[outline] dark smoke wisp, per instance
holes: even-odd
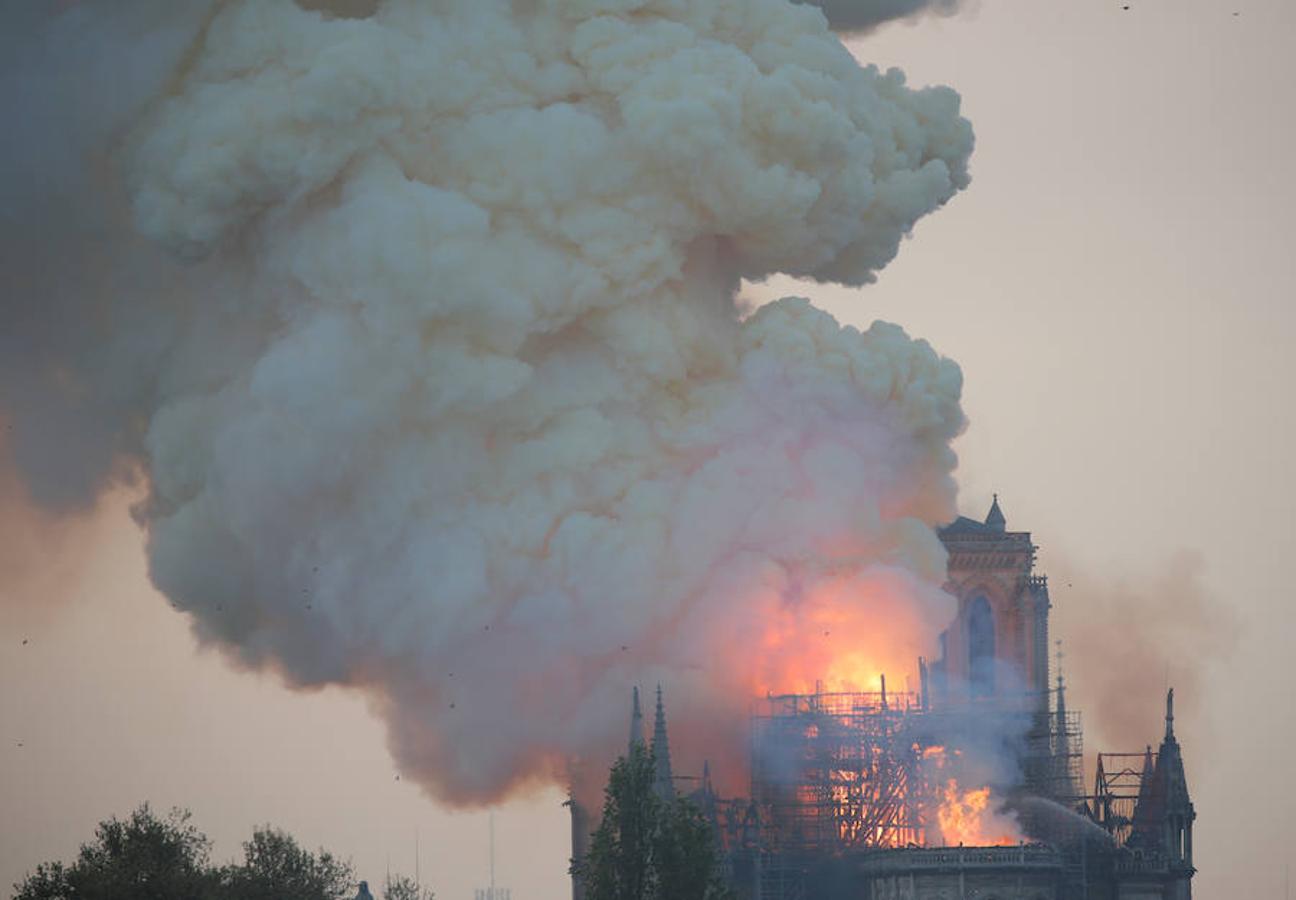
[[[927,13],[942,15],[953,15],[964,4],[964,0],[802,0],[807,4],[821,8],[833,29],[842,32],[855,32],[868,30],[886,22]]]

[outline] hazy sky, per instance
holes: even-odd
[[[1057,630],[1079,634],[1067,661],[1075,703],[1102,696],[1113,674],[1128,678],[1131,701],[1146,705],[1146,735],[1132,735],[1122,718],[1087,709],[1089,756],[1109,738],[1129,750],[1160,738],[1159,696],[1166,682],[1195,686],[1180,727],[1197,818],[1197,897],[1278,896],[1295,833],[1289,821],[1296,776],[1287,758],[1296,725],[1287,658],[1296,630],[1287,584],[1295,479],[1287,459],[1296,421],[1287,390],[1296,371],[1290,351],[1296,331],[1290,154],[1296,132],[1290,113],[1296,9],[1283,0],[1129,0],[985,0],[963,16],[893,26],[853,44],[860,59],[904,68],[913,84],[952,84],[978,132],[972,187],[920,226],[878,283],[862,291],[781,282],[749,289],[755,299],[802,292],[849,324],[896,321],[962,364],[970,429],[958,443],[964,511],[980,515],[998,490],[1011,527],[1033,530],[1052,580]],[[234,673],[215,655],[197,653],[184,623],[146,583],[141,540],[119,496],[91,522],[2,537],[0,596],[42,590],[48,604],[0,602],[0,881],[7,885],[43,859],[70,856],[99,819],[148,799],[156,806],[187,805],[227,858],[257,823],[269,821],[353,859],[363,877],[379,882],[384,866],[411,872],[416,831],[422,847],[421,872],[442,898],[465,898],[486,879],[486,816],[440,810],[394,774],[380,726],[357,697],[335,691],[292,695],[267,678]],[[564,897],[568,820],[554,792],[515,801],[497,814],[500,880],[521,900]],[[1093,624],[1105,620],[1122,640],[1104,653]],[[1153,611],[1174,651],[1164,660],[1146,610]]]

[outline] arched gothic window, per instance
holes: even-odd
[[[972,599],[968,609],[969,673],[971,693],[973,697],[984,697],[993,696],[995,689],[995,632],[993,614],[988,599],[983,595],[978,595]]]

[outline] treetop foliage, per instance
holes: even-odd
[[[23,882],[15,885],[15,900],[170,900],[174,898],[204,898],[217,896],[210,892],[216,883],[208,863],[211,843],[190,821],[189,813],[174,809],[164,818],[157,817],[146,803],[124,820],[114,817],[98,824],[94,841],[81,847],[77,860],[67,867],[59,862],[44,863]]]
[[[384,900],[434,900],[434,895],[432,891],[419,885],[414,879],[400,875],[388,877],[384,883],[383,894]]]
[[[681,796],[663,800],[654,789],[655,767],[652,752],[639,742],[613,766],[605,793],[602,821],[592,836],[586,858],[572,862],[572,873],[583,880],[587,900],[731,900],[733,893],[723,878],[720,854],[712,825],[692,802]]]
[[[82,846],[76,860],[68,866],[58,861],[44,863],[15,887],[14,900],[353,900],[357,882],[351,865],[323,849],[313,853],[301,847],[291,835],[267,825],[258,829],[243,846],[243,862],[214,867],[210,861],[211,841],[192,824],[189,811],[175,810],[160,818],[145,803],[124,820],[113,817],[99,824],[93,841]],[[421,890],[409,880],[398,876],[388,881],[383,900],[433,900],[432,891]]]

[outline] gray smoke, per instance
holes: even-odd
[[[200,28],[210,3],[133,0],[127,3],[73,5],[60,14],[55,3],[8,4],[0,32],[0,109],[9,125],[7,139],[0,143],[0,276],[4,287],[0,313],[0,413],[8,418],[8,448],[35,500],[55,510],[85,509],[114,481],[129,480],[142,460],[147,411],[155,402],[156,378],[173,346],[175,309],[167,298],[181,274],[156,249],[131,234],[122,184],[111,176],[112,154],[127,125],[155,94]]]
[[[1094,746],[1113,751],[1136,751],[1160,739],[1167,686],[1176,688],[1176,714],[1180,730],[1191,732],[1196,743],[1210,738],[1208,691],[1211,670],[1227,662],[1235,650],[1240,628],[1235,611],[1204,584],[1204,562],[1198,553],[1185,551],[1147,571],[1110,573],[1101,576],[1079,570],[1064,559],[1050,561],[1050,581],[1057,604],[1058,633],[1064,638],[1064,668],[1068,677],[1070,705],[1084,711],[1086,729]]]
[[[630,683],[668,680],[682,703],[675,721],[729,737],[750,693],[837,669],[841,680],[873,677],[881,661],[860,656],[882,619],[896,623],[886,645],[905,660],[927,652],[950,613],[934,524],[953,517],[952,439],[962,427],[959,368],[890,324],[856,332],[795,297],[744,315],[734,300],[738,283],[780,272],[862,285],[893,257],[914,223],[967,185],[972,134],[950,89],[910,89],[899,72],[860,67],[812,9],[780,0],[582,0],[341,3],[276,0],[170,3],[135,0],[19,14],[7,34],[1,96],[25,125],[5,148],[0,413],[14,426],[9,450],[31,496],[49,509],[87,508],[112,484],[140,480],[152,578],[203,639],[244,667],[278,670],[291,685],[345,684],[368,692],[388,722],[396,761],[439,797],[476,802],[529,782],[562,778],[574,754],[611,752],[623,739],[622,711]],[[805,650],[830,625],[840,642]]]
[[[819,7],[824,13],[833,29],[846,32],[866,30],[892,20],[928,13],[943,15],[952,15],[964,4],[964,0],[803,0],[809,4]]]

